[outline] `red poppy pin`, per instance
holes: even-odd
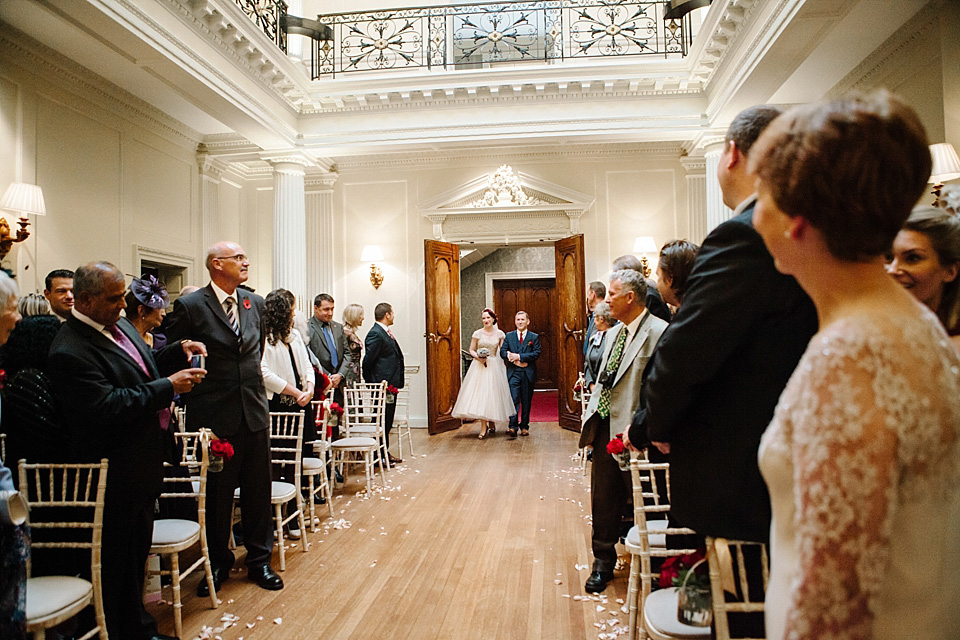
[[[244,299],[243,302],[243,307],[248,310],[251,308],[251,303],[249,299]]]

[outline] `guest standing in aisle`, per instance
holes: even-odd
[[[374,309],[375,324],[366,336],[365,343],[366,354],[363,359],[363,377],[365,382],[374,383],[383,381],[399,390],[404,387],[404,355],[390,328],[394,323],[394,311],[389,303],[381,302]],[[396,409],[395,398],[393,402],[387,402],[385,410],[384,428],[389,449],[389,437]],[[403,463],[402,459],[393,456],[388,453],[389,463],[394,464]]]

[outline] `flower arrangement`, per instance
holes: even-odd
[[[582,376],[576,382],[573,388],[573,394],[575,402],[582,402],[582,394],[584,383]]]
[[[319,394],[323,394],[330,386],[330,380],[328,376],[322,371],[318,371],[317,387],[319,391]]]
[[[625,471],[629,470],[630,460],[630,453],[622,439],[622,434],[616,434],[607,444],[606,451],[617,459],[620,469]]]
[[[663,562],[660,578],[660,588],[674,586],[678,588],[678,621],[694,626],[710,626],[712,619],[712,606],[710,582],[706,561],[705,549],[698,549],[692,553],[669,557]]]
[[[389,404],[396,402],[397,395],[399,392],[398,388],[392,385],[388,385],[386,389],[386,402]]]
[[[705,549],[698,549],[694,552],[666,558],[663,563],[660,576],[660,588],[666,588],[672,586],[681,586],[686,578],[689,586],[709,587],[710,583],[706,565],[699,562],[705,558]],[[688,579],[687,574],[692,568],[694,572]]]
[[[326,438],[333,438],[333,427],[338,425],[344,412],[344,409],[339,403],[326,401],[322,405],[327,408],[328,412],[326,423]]]
[[[222,470],[224,465],[224,461],[233,457],[234,453],[234,448],[227,440],[218,438],[212,438],[209,443],[210,461],[208,471],[214,472],[218,472]]]

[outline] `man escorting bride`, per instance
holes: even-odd
[[[469,420],[477,420],[481,422],[481,431],[477,438],[482,439],[496,431],[496,423],[506,423],[516,412],[508,384],[504,361],[498,356],[505,334],[497,326],[497,317],[493,310],[486,308],[481,315],[483,327],[472,334],[469,352],[474,359],[463,380],[459,395],[452,412],[452,417]]]

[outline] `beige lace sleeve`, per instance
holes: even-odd
[[[943,426],[950,411],[937,392],[950,367],[934,349],[909,349],[919,336],[899,327],[892,331],[851,325],[817,335],[801,363],[803,380],[790,411],[798,571],[791,588],[786,638],[871,638],[882,584],[889,562],[892,527],[900,501],[943,490],[949,481],[937,488],[951,465],[940,459],[945,449],[954,449],[955,431]]]

